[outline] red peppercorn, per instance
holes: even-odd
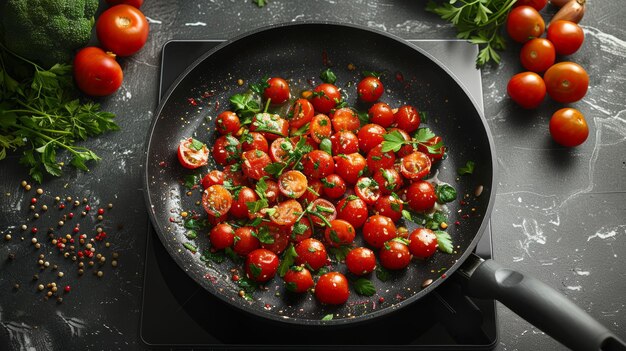
[[[456,220],[454,224],[456,225],[460,225],[460,221],[457,220],[457,222]]]
[[[90,211],[91,207],[88,205],[85,206],[85,211]]]
[[[31,204],[36,204],[37,203],[37,199],[36,198],[32,198],[31,200]]]
[[[34,234],[38,232],[38,229],[35,227],[34,226],[31,230],[32,233]]]
[[[60,211],[61,210],[65,208],[65,204],[60,204],[59,207]]]
[[[68,241],[71,243],[74,243],[74,238],[72,238]]]
[[[104,210],[103,208],[99,208],[97,212],[99,214],[97,215],[102,215],[104,214]]]
[[[384,297],[380,297],[379,299],[379,303],[383,303],[385,301]]]
[[[232,280],[235,281],[239,281],[240,278],[239,277],[237,274],[235,274],[232,276]]]
[[[78,233],[80,230],[80,228],[78,227],[74,227],[73,230],[74,233]]]
[[[81,251],[79,251],[78,253],[77,251],[77,256],[82,258],[84,255],[85,254]]]
[[[68,216],[71,220],[74,216],[74,213],[72,212],[71,211],[68,215]]]
[[[68,286],[65,286],[64,290],[67,294],[68,293],[72,290],[71,289],[70,285],[66,285]]]

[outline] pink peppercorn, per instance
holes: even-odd
[[[105,209],[101,208],[99,209],[98,209],[97,213],[99,214],[97,215],[102,215],[104,214],[104,210]]]
[[[68,293],[71,291],[71,288],[68,284],[67,286],[65,286],[64,290],[67,294]]]

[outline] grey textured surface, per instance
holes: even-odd
[[[72,284],[73,290],[62,305],[42,299],[30,277],[37,271],[36,254],[28,242],[21,242],[18,226],[30,217],[27,207],[32,194],[23,194],[18,182],[25,177],[25,170],[15,165],[15,156],[3,161],[0,170],[1,195],[0,231],[13,231],[14,240],[0,243],[0,349],[18,350],[39,349],[140,349],[138,333],[145,237],[147,222],[141,187],[141,153],[145,134],[156,107],[160,48],[169,39],[229,38],[242,32],[268,24],[311,19],[361,24],[390,32],[404,38],[454,38],[454,29],[426,11],[422,1],[296,1],[270,0],[269,5],[260,9],[247,0],[227,1],[147,1],[141,8],[152,24],[149,42],[138,55],[122,60],[125,78],[122,89],[115,95],[101,101],[105,108],[117,113],[122,130],[89,142],[89,146],[105,158],[88,173],[67,172],[64,177],[48,181],[42,186],[52,195],[88,196],[95,202],[116,204],[105,222],[114,251],[120,252],[120,268],[105,268],[105,279],[100,280],[90,275],[79,278],[71,273],[62,282]],[[582,23],[586,38],[583,48],[570,58],[586,68],[591,78],[588,94],[583,100],[573,105],[585,114],[591,131],[588,141],[577,149],[565,150],[552,143],[547,128],[548,117],[560,106],[547,101],[536,111],[524,111],[513,105],[506,97],[506,84],[511,75],[522,70],[517,58],[519,46],[511,43],[499,67],[483,69],[483,83],[485,111],[494,135],[499,162],[499,181],[494,212],[492,217],[495,257],[501,263],[533,275],[565,293],[578,304],[622,337],[626,339],[626,303],[623,294],[626,289],[626,160],[626,109],[624,105],[626,61],[626,29],[622,23],[626,11],[617,1],[597,0],[590,3]],[[500,308],[500,350],[557,349],[561,346],[504,308]],[[9,251],[17,254],[14,261],[5,261]],[[549,7],[542,12],[546,18],[555,10]],[[21,283],[21,289],[13,290],[14,283]]]

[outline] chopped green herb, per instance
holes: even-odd
[[[200,179],[201,179],[199,174],[192,174],[184,176],[183,180],[183,184],[186,188],[191,189],[195,187],[200,181]]]
[[[256,237],[261,243],[266,244],[273,244],[275,241],[274,237],[270,232],[268,227],[266,226],[260,226],[257,231],[256,234],[253,230],[252,232],[252,236]]]
[[[375,270],[375,274],[378,279],[384,282],[390,279],[390,272],[386,269],[379,265],[377,265],[377,267]]]
[[[242,94],[237,94],[230,97],[229,100],[231,104],[234,111],[241,117],[245,119],[249,119],[255,114],[261,111],[259,100],[254,97],[252,93],[246,93]]]
[[[196,238],[197,236],[197,231],[196,231],[192,229],[190,230],[188,230],[185,235],[188,239],[192,240]]]
[[[253,2],[254,3],[260,8],[264,7],[267,3],[268,0],[252,0]]]
[[[183,220],[183,224],[186,229],[198,230],[206,227],[206,220],[202,220],[202,221],[191,218],[190,218]]]
[[[224,253],[235,263],[239,263],[241,261],[241,257],[236,253],[235,253],[231,247],[228,247],[224,249]]]
[[[357,112],[357,115],[359,119],[361,126],[362,126],[369,123],[370,119],[368,112]]]
[[[396,130],[387,133],[383,136],[384,140],[382,143],[382,147],[381,150],[383,153],[391,151],[398,152],[403,145],[404,145],[410,142],[406,141],[401,133]]]
[[[341,245],[343,246],[335,247],[331,247],[329,248],[329,252],[334,256],[336,261],[341,262],[345,261],[345,259],[348,254],[352,249],[351,247],[346,245]],[[331,240],[333,240],[331,236]]]
[[[329,321],[333,319],[333,314],[328,314],[326,315],[320,320],[325,321]]]
[[[320,178],[320,182],[322,183],[324,187],[331,189],[335,187],[336,185],[337,184],[328,181],[324,178]]]
[[[434,231],[434,232],[437,238],[437,242],[438,248],[441,251],[449,254],[453,253],[453,246],[451,236],[446,232],[438,230]]]
[[[380,78],[382,75],[383,74],[378,72],[372,71],[362,71],[362,75],[365,77],[371,77]]]
[[[252,84],[249,85],[249,89],[255,93],[261,96],[262,96],[266,88],[270,86],[268,82],[269,78],[268,76],[264,76],[259,82]],[[266,1],[262,0],[253,0],[258,3],[261,2],[264,4],[259,6],[260,7],[264,6]]]
[[[205,250],[202,256],[201,255],[201,259],[203,262],[207,262],[212,261],[219,264],[225,261],[225,257],[224,253],[220,251],[216,252],[212,252],[209,250]]]
[[[318,212],[327,213],[334,213],[335,211],[334,209],[326,207],[320,205],[316,205],[316,209]]]
[[[197,248],[193,243],[189,242],[185,242],[184,244],[183,242],[183,246],[190,251],[195,254],[197,252]]]
[[[448,203],[454,201],[457,197],[457,193],[455,189],[451,186],[447,184],[440,184],[435,187],[435,193],[437,198],[437,202],[442,203],[440,204]]]
[[[251,274],[254,278],[258,278],[261,274],[262,272],[262,268],[258,266],[253,263],[250,263],[248,266],[249,270]]]
[[[428,128],[419,128],[414,135],[414,139],[419,142],[426,142],[436,136],[437,135]]]
[[[475,162],[473,161],[467,161],[465,166],[464,167],[460,167],[457,172],[459,175],[472,174],[473,174],[475,167]]]
[[[282,277],[286,274],[290,267],[294,264],[295,260],[298,256],[297,252],[296,252],[294,247],[291,243],[287,249],[286,249],[280,264],[278,268],[278,273],[280,277]]]
[[[321,72],[320,77],[325,83],[333,84],[336,82],[337,78],[333,71],[329,68],[328,68]]]
[[[325,138],[320,142],[319,149],[327,153],[332,156],[332,143],[330,139],[326,138]]]

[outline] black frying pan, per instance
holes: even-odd
[[[181,268],[210,293],[232,305],[255,315],[290,324],[312,326],[335,326],[364,322],[392,312],[424,297],[457,270],[456,276],[465,280],[468,293],[477,297],[495,298],[569,347],[580,349],[600,349],[600,345],[618,347],[625,347],[614,335],[555,290],[534,279],[501,267],[493,261],[483,261],[472,253],[486,226],[495,197],[495,158],[492,139],[485,120],[466,91],[452,74],[427,53],[393,36],[369,29],[329,23],[300,23],[275,26],[246,34],[225,43],[208,52],[185,71],[165,94],[149,132],[146,153],[145,193],[151,220],[164,246]],[[230,268],[238,266],[228,261],[220,264],[202,262],[200,252],[210,246],[204,237],[198,238],[199,253],[194,254],[183,247],[186,229],[179,223],[171,221],[181,209],[203,211],[196,203],[201,195],[196,191],[189,197],[180,180],[190,172],[177,165],[175,151],[180,140],[192,135],[210,145],[215,139],[214,126],[209,120],[228,107],[228,96],[246,90],[236,85],[237,78],[253,83],[266,75],[275,75],[290,79],[293,92],[309,89],[326,63],[338,76],[338,85],[351,93],[346,84],[358,82],[361,70],[385,71],[384,82],[387,90],[382,100],[393,106],[409,103],[430,114],[427,126],[443,137],[449,150],[448,158],[436,168],[439,179],[453,184],[470,205],[461,206],[458,202],[449,203],[450,223],[458,219],[462,223],[448,229],[456,246],[453,254],[438,253],[425,262],[412,263],[408,270],[392,273],[389,281],[383,282],[372,276],[378,294],[369,298],[352,293],[348,302],[341,306],[320,305],[311,294],[295,296],[285,292],[280,279],[269,282],[266,291],[256,291],[252,302],[238,297],[239,285],[232,281]],[[458,177],[455,171],[469,160],[475,161],[477,168],[471,176]],[[356,103],[355,96],[348,96],[348,103],[363,110],[367,108]],[[476,198],[474,191],[480,184],[483,188],[482,194]],[[190,103],[188,99],[202,97],[199,105]],[[333,314],[333,320],[321,320],[327,314]],[[358,69],[350,72],[348,64],[354,64]],[[345,272],[344,264],[336,267]],[[410,230],[414,223],[406,223]],[[431,279],[431,285],[422,284]]]

